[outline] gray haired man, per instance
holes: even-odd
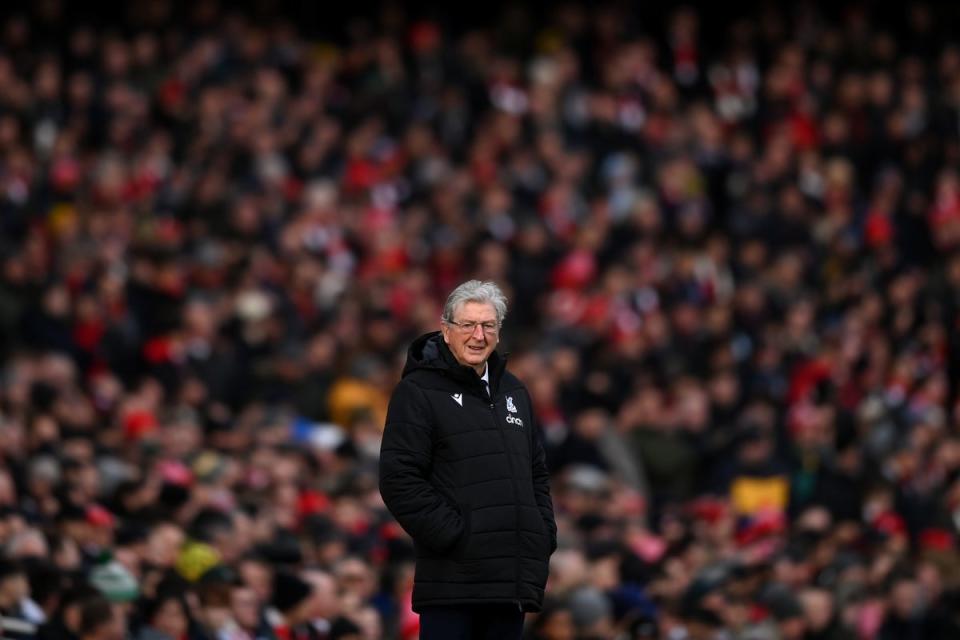
[[[556,529],[541,438],[527,389],[506,368],[506,361],[496,350],[508,300],[495,283],[472,280],[459,285],[447,298],[439,330],[422,336],[411,345],[403,375],[391,398],[381,449],[380,490],[388,509],[414,540],[417,556],[412,607],[420,614],[421,640],[461,638],[517,639],[521,637],[524,612],[541,609],[550,556],[556,547]]]

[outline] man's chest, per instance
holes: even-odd
[[[521,393],[498,393],[492,398],[484,397],[477,393],[433,391],[429,394],[434,416],[435,439],[438,454],[442,457],[447,454],[458,457],[498,449],[529,456],[532,421],[532,415],[526,394]]]

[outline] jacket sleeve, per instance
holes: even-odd
[[[550,539],[550,552],[551,554],[557,549],[557,529],[550,491],[550,479],[546,464],[546,458],[543,443],[543,434],[533,410],[533,404],[532,399],[527,391],[528,404],[531,408],[532,427],[531,431],[532,471],[533,485],[536,502]]]
[[[435,426],[423,392],[411,382],[402,380],[395,389],[388,408],[379,461],[379,488],[388,510],[416,543],[441,553],[453,547],[463,533],[464,523],[461,513],[436,488],[429,480],[432,463],[432,455]]]

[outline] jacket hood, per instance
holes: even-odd
[[[416,371],[425,369],[434,370],[463,384],[475,386],[481,385],[479,376],[473,368],[459,363],[445,342],[440,331],[435,331],[420,336],[409,347],[405,366],[402,374],[402,378]],[[499,386],[499,382],[506,365],[506,358],[501,356],[494,349],[488,360],[489,373],[491,389],[495,393]]]
[[[402,376],[405,377],[414,371],[421,369],[444,369],[448,367],[448,363],[441,353],[441,347],[449,352],[439,330],[419,336],[408,348],[407,357]]]

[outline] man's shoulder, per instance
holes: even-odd
[[[462,387],[457,382],[448,376],[444,375],[441,371],[433,369],[419,369],[406,374],[400,381],[397,386],[397,391],[402,391],[404,388],[415,387],[422,391],[429,391],[433,390],[440,391],[458,390]]]

